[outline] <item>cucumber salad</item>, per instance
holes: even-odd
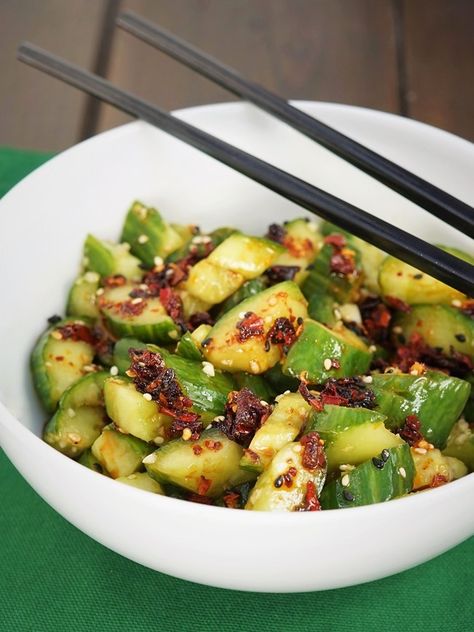
[[[147,491],[199,503],[255,511],[315,511],[373,504],[443,485],[474,470],[474,372],[474,300],[330,224],[298,219],[269,226],[265,236],[256,237],[226,226],[204,233],[196,226],[168,223],[157,210],[135,201],[127,213],[118,244],[89,234],[85,240],[81,271],[70,290],[64,316],[52,316],[30,355],[34,386],[48,417],[42,438],[55,449],[98,473]],[[449,247],[445,250],[474,263],[472,256]]]

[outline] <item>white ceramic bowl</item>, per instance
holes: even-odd
[[[474,521],[474,474],[429,492],[373,506],[316,513],[279,514],[237,511],[200,505],[158,496],[122,485],[89,470],[58,453],[39,439],[45,418],[32,392],[27,361],[33,344],[51,314],[63,311],[66,292],[76,273],[84,238],[88,230],[105,238],[117,238],[128,205],[136,198],[157,206],[173,221],[197,222],[205,227],[234,224],[250,232],[262,232],[269,223],[303,214],[295,206],[200,153],[138,121],[100,135],[59,155],[18,184],[0,203],[1,373],[0,442],[10,459],[35,490],[66,519],[104,545],[141,564],[178,577],[220,587],[259,591],[302,591],[335,588],[376,579],[416,565],[454,546],[472,533]],[[431,241],[471,248],[469,240],[277,121],[247,105],[240,103],[195,108],[180,112],[179,116]],[[299,106],[396,160],[473,205],[474,201],[472,174],[474,146],[451,135],[407,119],[359,108],[319,103],[300,103]]]

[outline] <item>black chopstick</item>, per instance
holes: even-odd
[[[243,78],[238,72],[149,21],[132,12],[125,12],[120,15],[117,21],[118,25],[130,33],[189,67],[240,97],[249,101],[293,127],[326,148],[375,178],[426,210],[467,235],[474,238],[474,209],[448,193],[300,110],[290,104],[286,100],[258,85]]]
[[[334,223],[468,295],[472,292],[474,285],[474,267],[463,261],[386,222],[295,177],[171,115],[165,111],[115,86],[110,82],[57,56],[28,43],[23,43],[18,50],[19,59],[136,117],[144,120],[187,143],[310,211]]]

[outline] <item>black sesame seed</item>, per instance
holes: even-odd
[[[422,278],[423,278],[423,274],[422,273],[418,273],[413,276],[413,278],[418,280]]]
[[[372,462],[375,467],[382,470],[385,464],[383,460],[377,457],[373,457],[375,458],[372,458]]]
[[[283,484],[284,480],[282,476],[278,476],[275,480],[274,483],[274,487],[276,488],[280,488]]]
[[[271,344],[269,340],[265,340],[264,349],[265,352],[269,352],[271,348]]]
[[[462,343],[466,342],[466,336],[464,334],[460,333],[459,334],[455,334],[455,338],[460,342]]]
[[[54,325],[61,321],[62,320],[61,316],[57,315],[53,315],[47,319],[47,322],[52,325]]]
[[[307,267],[306,265],[306,270],[311,270],[315,268],[315,265],[311,263],[311,265],[310,263]]]
[[[297,319],[297,323],[298,325],[302,325],[304,321],[304,320],[302,317],[298,317]]]
[[[387,449],[383,449],[380,456],[383,462],[386,463],[389,458],[390,454],[388,450]]]
[[[203,347],[206,347],[208,345],[212,342],[212,338],[210,337],[205,339],[201,342],[201,346]]]
[[[348,490],[344,490],[343,492],[343,496],[346,501],[352,502],[354,499],[354,495]]]

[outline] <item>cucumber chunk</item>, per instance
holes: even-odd
[[[233,378],[239,391],[244,388],[250,389],[259,399],[269,402],[273,399],[275,394],[276,394],[269,384],[265,381],[263,377],[259,375],[254,375],[242,372],[243,373],[234,373]]]
[[[130,247],[128,243],[117,244],[107,241],[99,239],[90,234],[86,238],[84,246],[84,261],[86,269],[98,273],[100,276],[105,277],[116,275],[121,275],[130,280],[139,280],[142,276],[143,272],[139,266],[140,260],[130,254]]]
[[[249,496],[245,509],[256,511],[284,511],[288,512],[302,510],[304,505],[309,483],[313,484],[317,495],[321,492],[326,478],[326,467],[318,467],[313,470],[305,468],[302,461],[302,445],[298,442],[292,442],[287,444],[278,451],[267,468],[259,477]]]
[[[271,344],[267,352],[265,348],[265,338],[277,318],[285,317],[291,321],[296,330],[298,319],[307,317],[306,301],[297,285],[289,280],[269,288],[258,294],[247,299],[229,311],[220,318],[209,333],[208,342],[204,348],[204,356],[218,368],[234,373],[243,371],[254,374],[259,374],[265,372],[277,363],[281,357],[282,352],[279,346]],[[239,331],[237,326],[247,312],[253,312],[263,320],[263,334],[256,336],[252,336],[242,342],[239,338]]]
[[[382,295],[397,298],[409,304],[427,303],[432,304],[450,304],[454,300],[461,300],[465,298],[462,293],[406,263],[399,260],[392,256],[388,256],[382,264],[379,274],[379,282]]]
[[[131,252],[148,266],[153,267],[156,257],[164,258],[179,248],[183,243],[182,237],[164,220],[156,209],[147,206],[137,201],[132,204],[126,216],[122,232],[121,241],[130,243]]]
[[[200,345],[195,340],[191,333],[187,332],[181,337],[178,343],[176,349],[176,353],[180,356],[192,360],[201,361],[203,357]]]
[[[142,462],[145,457],[152,452],[154,448],[143,441],[130,435],[126,435],[116,430],[113,424],[105,427],[99,437],[96,439],[91,448],[93,455],[106,472],[114,479],[121,477],[128,476],[136,472],[143,470]]]
[[[273,265],[278,266],[297,266],[301,269],[295,274],[294,281],[300,286],[308,275],[307,266],[314,260],[322,245],[322,237],[315,222],[310,221],[306,218],[298,218],[284,223],[285,234],[283,238],[283,245],[286,251],[279,255]]]
[[[336,378],[362,374],[368,370],[372,356],[365,344],[356,334],[342,326],[332,330],[320,323],[309,319],[304,321],[302,333],[290,349],[283,365],[283,373],[296,378],[303,376],[310,383],[321,383],[332,377]]]
[[[404,443],[387,450],[388,457],[385,461],[381,458],[376,461],[377,465],[371,460],[364,462],[351,471],[345,472],[337,479],[333,480],[326,485],[321,495],[321,502],[323,509],[331,509],[352,507],[384,502],[409,493],[412,489],[415,471],[413,460],[409,446]],[[382,461],[384,466],[379,467]]]
[[[444,455],[437,449],[428,450],[425,454],[418,453],[416,449],[412,449],[412,455],[415,466],[415,476],[413,484],[413,490],[417,490],[432,487],[436,487],[462,477],[468,473],[468,468],[460,459]]]
[[[428,345],[435,348],[439,347],[441,351],[447,355],[451,355],[453,350],[467,355],[474,360],[474,320],[455,308],[445,305],[414,305],[410,312],[398,315],[394,322],[395,326],[400,327],[405,340],[409,341],[411,334],[418,333]]]
[[[459,417],[469,397],[470,391],[470,383],[437,371],[427,371],[423,376],[415,376],[407,374],[388,373],[380,375],[373,374],[371,388],[375,392],[377,404],[377,410],[388,417],[388,423],[391,429],[396,429],[402,427],[407,416],[415,415],[420,419],[421,431],[425,439],[437,447],[443,448],[454,424]]]
[[[100,276],[97,272],[89,271],[77,278],[74,282],[69,292],[67,303],[66,312],[67,316],[81,316],[88,317],[95,320],[99,317],[99,311],[97,305],[97,297],[96,293],[99,287]]]
[[[460,419],[454,426],[448,438],[446,447],[443,451],[443,454],[447,456],[454,457],[460,460],[468,467],[469,471],[474,471],[474,434],[471,427],[464,419]]]
[[[241,462],[241,468],[260,473],[270,464],[273,458],[278,451],[296,438],[309,418],[311,407],[298,392],[280,396],[273,411],[261,427],[256,432],[247,450],[245,450]]]
[[[91,448],[87,448],[81,455],[78,460],[78,463],[100,474],[105,474],[102,467],[92,453]]]
[[[90,331],[84,320],[65,319],[56,324],[45,332],[39,339],[34,348],[31,357],[31,368],[34,386],[41,402],[48,412],[53,412],[63,392],[70,386],[84,375],[84,367],[91,364],[95,354],[93,345],[80,339],[76,340],[74,336],[70,337],[64,337],[63,332],[68,328],[78,326],[91,336]]]
[[[234,307],[239,304],[244,300],[259,293],[267,288],[267,283],[263,277],[257,277],[257,278],[247,281],[235,292],[227,299],[223,303],[220,307],[218,314],[218,318],[222,317],[227,312]]]
[[[216,304],[221,302],[230,296],[247,280],[253,279],[261,275],[276,259],[283,250],[283,247],[276,243],[265,239],[247,236],[241,233],[234,233],[213,250],[207,258],[200,261],[191,268],[187,282],[187,290],[197,298]]]
[[[106,288],[104,292],[99,299],[99,308],[104,318],[107,327],[116,337],[134,337],[145,342],[169,343],[178,339],[180,335],[180,330],[173,320],[168,314],[158,298],[131,298],[130,293],[136,287],[128,283],[122,286]]]
[[[237,232],[235,228],[227,227],[221,227],[208,234],[203,234],[198,230],[179,248],[166,257],[166,262],[177,262],[187,257],[192,254],[199,258],[205,258],[210,252],[213,249],[234,233]]]
[[[116,479],[117,481],[136,488],[139,489],[161,495],[165,495],[165,492],[160,484],[152,478],[145,472],[136,472],[138,473],[131,474],[127,476],[123,476]]]
[[[256,476],[240,469],[239,464],[242,453],[241,446],[229,439],[223,433],[213,428],[202,433],[200,438],[196,441],[186,441],[179,439],[171,441],[146,458],[144,462],[149,475],[160,483],[170,483],[204,496],[216,497],[222,494],[225,490],[252,479]]]
[[[172,418],[160,412],[158,404],[154,401],[148,401],[136,389],[132,381],[120,377],[109,377],[104,383],[104,397],[107,414],[121,432],[132,435],[147,442],[163,443],[166,437],[166,431],[172,423]]]
[[[92,445],[99,435],[106,422],[103,394],[103,385],[109,374],[108,372],[99,372],[85,375],[67,389],[61,397],[58,410],[44,428],[43,438],[48,444],[64,454],[72,458],[78,457]]]

